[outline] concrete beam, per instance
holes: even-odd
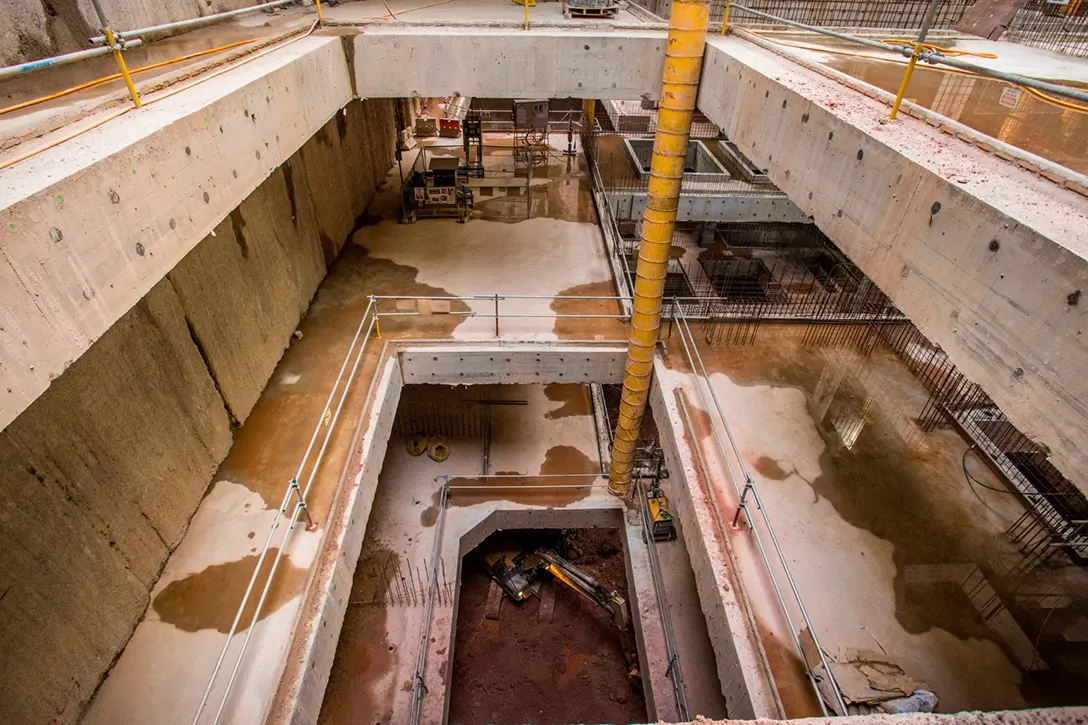
[[[637,99],[646,95],[656,100],[659,96],[666,33],[662,31],[609,31],[544,30],[515,33],[505,29],[424,27],[389,27],[368,26],[366,33],[355,36],[354,72],[360,97],[447,96],[455,92],[468,97],[501,98],[584,98]]]
[[[1088,450],[1082,445],[1088,432],[1088,378],[1082,373],[1088,354],[1088,305],[1080,297],[1088,283],[1088,199],[908,116],[886,124],[887,106],[762,48],[735,38],[710,38],[697,106],[820,227],[971,380],[980,384],[1021,430],[1050,447],[1054,464],[1087,492]]]
[[[186,254],[353,97],[341,39],[310,36],[138,111],[133,111],[77,138],[0,172],[0,429],[6,427],[100,336],[172,269]]]
[[[786,195],[754,192],[718,195],[693,195],[681,194],[677,211],[677,221],[687,221],[805,223],[809,220]],[[610,191],[607,195],[615,216],[620,219],[641,219],[646,207],[646,193]]]

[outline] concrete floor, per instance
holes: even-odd
[[[905,98],[997,139],[1082,173],[1088,171],[1088,114],[1057,105],[1024,89],[1002,81],[921,65],[913,76]],[[894,54],[811,33],[758,31],[760,35],[781,45],[787,52],[825,65],[893,93],[897,92],[903,77],[906,60]],[[969,55],[960,59],[991,69],[1082,87],[1088,83],[1088,60],[1015,43],[974,38],[938,37],[930,42],[965,52],[996,54],[996,59]]]
[[[449,0],[443,3],[429,3],[416,0],[396,0],[389,2],[389,8],[399,21],[414,24],[470,23],[475,24],[521,24],[524,18],[523,5],[506,0]],[[567,19],[563,16],[560,2],[542,0],[528,9],[530,26],[537,24],[578,27],[594,26],[613,27],[631,26],[652,27],[654,23],[649,23],[627,9],[621,9],[614,19]],[[382,4],[373,0],[353,2],[326,9],[324,13],[326,18],[334,23],[355,24],[394,20]]]
[[[695,331],[711,382],[761,496],[824,650],[833,654],[845,646],[884,650],[940,696],[940,712],[1052,705],[1055,695],[1029,687],[1024,647],[1029,649],[1039,630],[1018,633],[985,624],[957,586],[960,570],[946,565],[974,565],[991,572],[1017,555],[1002,532],[1024,511],[1014,498],[967,485],[960,462],[967,444],[952,430],[923,433],[914,422],[928,396],[923,388],[892,354],[880,349],[866,358],[847,350],[804,347],[801,328],[763,326],[752,346],[707,346]],[[751,536],[736,530],[731,539],[783,701],[791,717],[817,714],[816,705]],[[667,343],[676,380],[687,387],[688,405],[701,411],[677,340]],[[703,455],[716,466],[720,460],[702,412],[695,414]],[[735,511],[737,497],[726,479],[713,482],[722,511]],[[986,486],[1002,487],[986,468],[969,461],[972,474]],[[793,618],[800,621],[795,605],[789,604]]]
[[[171,557],[151,595],[153,603],[89,707],[86,723],[188,723],[192,719],[286,486],[294,474],[315,423],[322,418],[325,401],[370,295],[529,294],[612,294],[609,269],[599,229],[593,222],[583,161],[556,162],[548,167],[548,181],[533,187],[533,218],[526,220],[524,199],[483,201],[474,220],[462,225],[451,219],[423,220],[413,225],[397,224],[397,171],[393,169],[366,218],[325,279],[299,329],[303,334],[286,352],[192,520],[188,534]],[[226,713],[229,722],[250,722],[267,707],[283,659],[337,483],[365,397],[365,384],[353,388],[308,501],[320,527],[314,533],[296,529],[262,619],[258,623]],[[493,319],[436,316],[389,320],[381,329],[387,337],[494,339]],[[579,326],[563,319],[502,320],[502,336],[523,339],[623,339],[623,327],[618,321],[602,320]],[[554,310],[546,299],[510,303],[504,310],[546,314],[614,311],[613,303],[570,301]],[[382,342],[372,340],[358,380],[369,380]],[[493,302],[471,302],[483,314],[493,310]]]

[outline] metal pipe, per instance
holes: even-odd
[[[301,512],[305,506],[305,498],[316,476],[355,378],[366,349],[366,343],[374,326],[374,316],[359,347],[349,376],[346,381],[335,411],[331,419],[322,445],[310,471],[305,487],[301,491],[292,514],[288,530],[274,559],[249,627],[237,656],[236,662],[224,691],[219,709],[212,724],[217,725],[223,715],[249,643],[255,630],[271,587],[275,574],[287,548],[288,542]]]
[[[429,645],[431,624],[434,606],[434,592],[437,581],[437,570],[448,505],[449,493],[448,476],[443,476],[438,524],[436,531],[431,560],[432,566],[432,573],[429,584],[427,602],[427,609],[418,644],[415,673],[413,680],[409,717],[409,725],[417,725],[421,712],[422,697],[426,689],[423,678],[426,666],[427,650]]]
[[[216,22],[232,17],[250,13],[256,11],[285,6],[296,2],[299,0],[273,0],[266,3],[196,18],[168,23],[115,33],[117,38],[126,41],[139,36],[189,28]],[[102,45],[108,42],[105,34],[89,38],[90,45]]]
[[[890,113],[890,121],[895,119],[905,94],[927,35],[935,17],[940,0],[932,0],[923,19],[919,36],[913,47],[913,52],[909,61]]]
[[[75,62],[111,53],[112,49],[108,47],[99,47],[65,54],[0,68],[0,81],[11,77],[25,73]],[[143,41],[138,38],[124,43],[124,48],[130,48],[142,45]]]
[[[110,50],[114,57],[134,104],[137,109],[142,108],[143,104],[141,100],[121,51],[121,47],[117,42],[111,29],[106,27],[105,32]]]
[[[709,17],[709,0],[674,0],[671,9],[659,110],[635,281],[629,340],[619,415],[611,456],[610,489],[614,495],[624,496],[630,483],[635,449],[646,405],[653,369],[653,360],[660,327],[663,293],[692,121],[697,95]]]
[[[932,64],[941,64],[987,77],[1032,88],[1083,102],[1088,102],[1088,92],[1016,74],[1007,73],[944,56],[938,52],[924,50],[919,53],[919,59]],[[757,16],[762,17],[805,30],[845,40],[881,50],[895,52],[909,58],[914,54],[913,46],[894,45],[789,20],[748,8],[733,1],[732,7]]]
[[[275,533],[279,527],[281,519],[286,510],[293,491],[293,484],[289,483],[285,491],[278,514],[271,525],[265,542],[233,622],[192,722],[198,723],[239,623],[251,595]],[[325,404],[322,408],[308,446],[292,482],[302,476],[305,465],[318,435],[324,419],[324,413],[331,403],[365,324],[373,306],[369,304],[363,315],[335,382]]]
[[[692,368],[697,390],[709,416],[710,409],[700,383],[700,378],[709,391],[710,399],[726,433],[734,454],[734,458],[761,517],[806,627],[809,631],[819,658],[841,710],[846,713],[846,705],[802,600],[783,552],[759,496],[758,490],[744,462],[712,385],[696,345],[695,339],[682,312],[679,312],[680,337]],[[766,566],[773,587],[779,600],[799,653],[803,653],[800,641],[785,604],[757,528],[752,525],[751,532]],[[732,473],[714,418],[710,416],[711,426],[735,491],[742,496]],[[810,667],[805,668],[823,709],[823,702]],[[689,348],[685,334],[692,344]]]
[[[671,617],[671,611],[660,565],[656,552],[656,548],[646,494],[640,477],[636,482],[643,538],[646,543],[656,602],[665,643],[666,653],[669,657],[667,673],[671,678],[680,721],[688,721],[689,715],[681,663],[676,643],[676,639]]]

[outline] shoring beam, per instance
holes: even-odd
[[[612,448],[609,491],[618,496],[625,496],[629,487],[635,450],[651,383],[654,354],[660,328],[662,300],[673,231],[675,224],[692,118],[696,102],[709,16],[709,0],[674,0],[671,8],[661,95],[634,288],[630,331],[619,417]]]

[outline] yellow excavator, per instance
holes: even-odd
[[[610,613],[612,626],[619,632],[620,642],[628,667],[629,675],[636,684],[641,683],[636,643],[627,601],[616,591],[608,588],[551,549],[541,548],[511,557],[506,553],[496,553],[485,558],[490,576],[510,598],[519,603],[524,601],[537,592],[544,576],[550,575]]]

